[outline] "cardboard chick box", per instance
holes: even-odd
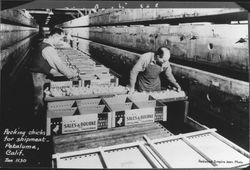
[[[94,104],[92,100],[90,103],[90,99],[85,99],[89,101],[77,100],[76,103],[77,107],[75,107],[67,109],[62,109],[48,110],[47,113],[47,127],[46,134],[49,135],[56,135],[72,133],[84,131],[89,131],[101,129],[111,128],[111,112],[109,108],[100,100],[99,102],[95,101],[99,104]]]
[[[155,121],[167,121],[167,106],[161,102],[157,100],[150,95],[143,93],[140,94],[132,95],[129,96],[129,99],[133,102],[140,108],[154,108],[155,116]]]
[[[160,91],[150,92],[149,94],[156,99],[164,99],[162,100],[167,99],[182,98],[186,97],[186,95],[184,91],[180,91],[178,92],[174,90],[164,90]]]
[[[103,65],[96,65],[94,69],[95,73],[98,74],[109,74],[110,71],[109,68],[108,68]]]
[[[82,82],[81,80],[78,80],[74,81],[51,81],[50,83],[50,87],[51,89],[56,88],[65,88],[76,87],[80,87],[82,86]]]
[[[106,74],[98,74],[96,75],[99,80],[103,80],[104,81],[108,83],[106,84],[117,86],[119,85],[119,78],[118,78],[112,74],[110,73],[108,74],[104,75]]]
[[[89,98],[91,99],[86,99],[76,100],[76,104],[78,108],[82,107],[91,106],[96,106],[105,104],[105,103],[102,98]]]
[[[85,114],[97,113],[98,115],[98,125],[97,129],[102,129],[111,128],[111,113],[110,109],[102,98],[93,98],[89,99],[86,99],[78,100],[77,99],[76,104],[79,110],[80,114],[84,115]]]
[[[99,76],[91,74],[86,74],[82,73],[81,72],[80,77],[82,81],[82,86],[92,85],[94,86],[98,85],[97,86],[102,85],[106,85],[110,86],[108,85],[118,86],[119,84],[119,79],[113,75],[105,76]]]
[[[149,123],[154,122],[155,118],[154,117],[154,108],[140,108],[135,104],[128,98],[128,95],[119,95],[117,96],[108,98],[104,98],[104,99],[110,108],[112,112],[112,127],[117,127],[133,125],[138,124]]]
[[[51,110],[64,109],[76,108],[77,107],[76,102],[75,100],[67,100],[65,101],[58,101],[48,102],[47,105],[47,111]]]

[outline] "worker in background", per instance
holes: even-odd
[[[57,73],[60,73],[70,79],[74,78],[78,76],[78,73],[74,70],[66,66],[58,55],[56,50],[54,46],[55,45],[61,41],[63,40],[64,34],[63,30],[59,28],[53,28],[50,33],[48,37],[48,39],[44,39],[41,43],[38,44],[32,57],[30,65],[30,69],[32,73],[33,80],[35,93],[34,106],[35,104],[35,115],[38,115],[39,109],[40,111],[43,107],[43,86],[45,82],[44,81],[46,76],[54,76],[59,74]]]
[[[135,89],[140,92],[145,91],[147,92],[152,91],[159,91],[161,90],[161,86],[160,73],[164,72],[167,78],[174,88],[178,91],[182,90],[180,86],[177,82],[172,73],[172,70],[169,61],[170,56],[170,52],[167,48],[163,47],[160,47],[155,53],[151,52],[148,52],[141,55],[141,56],[130,72],[130,82],[129,93],[133,93]]]

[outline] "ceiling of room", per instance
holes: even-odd
[[[100,1],[82,0],[14,0],[2,0],[2,10],[7,9],[26,9],[34,18],[39,25],[43,27],[51,27],[73,19],[93,13],[103,8],[113,8],[111,7],[117,8],[121,7],[128,8],[140,8],[141,6],[145,6],[149,5],[151,7],[155,7],[155,3],[160,8],[184,8],[195,7],[208,8],[206,7],[215,8],[222,8],[220,7],[229,8],[235,8],[244,7],[249,4],[244,3],[222,2],[215,3],[203,2],[190,2],[176,1],[168,2],[158,1],[160,2],[152,1],[115,1],[117,0],[111,1],[106,1],[98,0]],[[98,4],[98,9],[94,7]]]
[[[87,15],[96,11],[93,9],[74,8],[57,8],[55,9],[26,9],[34,18],[39,25],[43,27],[52,27],[55,25],[60,24],[67,21],[72,20],[79,17]]]

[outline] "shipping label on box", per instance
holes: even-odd
[[[67,116],[61,117],[47,118],[47,124],[46,135],[56,135],[72,133],[77,132],[86,131],[90,131],[100,129],[104,129],[111,128],[111,112],[106,112],[108,113],[94,113],[90,114],[78,115]]]
[[[154,108],[144,108],[142,109],[126,110],[125,113],[125,125],[132,125],[136,124],[147,123],[154,122]]]
[[[134,109],[122,111],[113,112],[113,113],[112,127],[117,127],[131,125],[139,124],[148,123],[154,122],[155,118],[155,112],[154,108],[144,108],[140,109]]]
[[[70,133],[74,132],[85,131],[97,130],[98,114],[87,114],[83,115],[71,116],[66,116],[62,118],[62,134]]]
[[[154,108],[155,112],[155,121],[167,121],[167,106],[160,102],[161,101],[153,100],[147,100],[149,101],[145,101],[135,102],[135,106],[136,105],[140,108],[147,108],[151,107]]]
[[[47,118],[47,135],[57,135],[83,131],[96,130],[97,128],[97,114],[89,114],[87,115],[81,115],[67,116],[55,118]]]

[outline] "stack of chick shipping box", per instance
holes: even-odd
[[[111,113],[109,107],[105,104],[101,98],[91,98],[80,100],[72,100],[75,96],[70,96],[72,98],[64,101],[53,101],[47,102],[47,119],[46,121],[47,135],[54,135],[71,133],[75,132],[111,128]],[[69,88],[78,88],[92,86],[101,86],[106,85],[115,87],[119,85],[118,78],[111,74],[109,69],[104,66],[93,61],[90,57],[83,53],[73,49],[69,48],[62,48],[58,49],[58,53],[64,63],[69,67],[75,70],[79,73],[79,79],[74,81],[50,81],[50,85],[49,87],[51,91],[56,90],[63,92],[57,95],[63,97],[71,95],[67,93]],[[58,75],[59,77],[63,75]]]
[[[105,66],[94,61],[87,55],[79,51],[68,48],[61,49],[59,51],[58,49],[58,53],[63,62],[69,67],[78,72],[79,76],[79,78],[80,86],[95,85],[109,85],[111,84],[115,86],[119,85],[118,78],[113,75],[108,68],[105,67]],[[55,84],[56,85],[60,86],[60,84],[66,82],[64,81],[54,81],[56,82],[52,82],[55,88]],[[63,75],[59,74],[55,76],[58,77],[63,77],[61,76]]]
[[[70,133],[84,131],[88,131],[102,129],[111,128],[111,114],[110,110],[101,98],[91,98],[93,99],[74,100],[62,101],[48,102],[47,107],[47,114],[46,129],[47,135],[57,135]]]
[[[95,130],[120,127],[159,121],[167,121],[167,106],[159,100],[159,92],[145,93],[136,93],[133,95],[126,94],[127,90],[122,93],[112,93],[112,95],[106,96],[97,96],[77,98],[70,96],[70,98],[64,98],[60,101],[56,101],[50,100],[47,104],[47,116],[46,129],[47,135],[56,135]],[[82,53],[72,49],[60,49],[59,54],[69,67],[70,66],[74,65],[79,71],[80,80],[72,81],[58,81],[60,82],[52,81],[50,83],[50,88],[65,88],[80,87],[78,88],[89,86],[103,87],[106,85],[113,85],[113,87],[118,87],[118,79],[114,75],[114,80],[111,80],[112,75],[109,73],[109,69],[102,65],[96,63],[87,56]],[[165,95],[160,94],[160,99]],[[94,77],[99,77],[99,79],[94,79]],[[157,99],[153,97],[154,95]],[[105,93],[111,92],[109,91]]]
[[[141,94],[139,95],[122,95],[106,98],[104,98],[104,99],[110,108],[112,112],[112,127],[117,127],[131,125],[137,124],[148,123],[158,121],[166,121],[167,119],[167,106],[153,98],[152,96],[145,94]]]
[[[55,135],[64,134],[83,131],[88,131],[102,129],[112,128],[131,125],[147,123],[159,121],[167,121],[167,106],[155,99],[151,96],[146,94],[138,95],[125,95],[117,95],[110,97],[105,97],[86,99],[76,100],[60,101],[48,102],[47,107],[47,135]]]

